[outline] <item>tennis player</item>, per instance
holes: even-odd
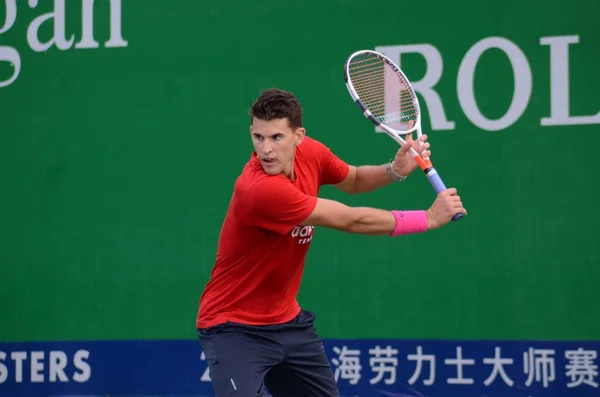
[[[300,307],[297,298],[307,253],[316,226],[331,228],[344,232],[393,237],[414,233],[423,233],[447,224],[456,213],[466,213],[455,188],[442,191],[427,210],[391,210],[350,207],[338,202],[318,197],[320,185],[333,185],[345,192],[354,194],[372,191],[408,176],[417,166],[409,151],[411,146],[429,156],[429,145],[424,134],[422,145],[409,138],[406,145],[398,150],[392,163],[378,166],[352,166],[341,160],[325,145],[307,136],[303,125],[301,103],[292,93],[277,89],[270,89],[262,92],[250,108],[251,123],[250,134],[254,150],[236,182],[219,238],[216,260],[210,278],[200,299],[196,324],[201,345],[208,363],[210,376],[217,397],[236,396],[250,397],[271,395],[277,397],[331,397],[339,395],[332,369],[314,325],[315,314]]]

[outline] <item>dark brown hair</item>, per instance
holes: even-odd
[[[250,112],[251,122],[254,117],[261,120],[266,121],[277,119],[288,119],[289,126],[293,129],[302,127],[302,108],[298,99],[293,93],[275,88],[271,88],[262,92],[260,95],[250,107]]]

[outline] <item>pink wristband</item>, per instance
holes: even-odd
[[[395,210],[390,212],[392,212],[396,220],[396,225],[394,231],[389,235],[394,236],[417,233],[422,233],[426,231],[428,224],[426,211],[421,210],[405,211],[397,211]]]

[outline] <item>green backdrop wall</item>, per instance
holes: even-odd
[[[567,7],[561,1],[506,1],[496,4],[469,0],[462,3],[371,0],[369,8],[361,1],[248,2],[224,0],[68,1],[27,1],[0,0],[0,341],[88,339],[193,338],[198,299],[213,264],[218,234],[235,178],[250,155],[247,108],[262,89],[275,86],[295,92],[304,104],[307,133],[328,145],[341,157],[353,165],[386,163],[397,148],[394,142],[374,129],[353,104],[343,83],[342,65],[349,54],[360,49],[378,49],[395,57],[412,81],[421,81],[419,95],[425,111],[424,128],[432,144],[432,157],[446,183],[458,189],[470,214],[459,222],[427,234],[394,239],[352,235],[316,229],[299,300],[303,306],[315,312],[322,337],[599,339],[600,327],[596,308],[600,298],[599,210],[597,204],[599,159],[592,154],[600,142],[600,83],[597,77],[600,29],[591,17],[600,11],[597,2],[577,0]],[[418,171],[408,180],[371,194],[348,196],[326,187],[321,195],[351,204],[388,208],[425,208],[434,201],[433,189]]]

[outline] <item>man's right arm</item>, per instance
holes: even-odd
[[[365,207],[350,207],[336,201],[319,198],[314,209],[307,219],[302,223],[303,225],[322,226],[350,233],[355,233],[373,235],[390,235],[393,231],[396,225],[396,219],[391,211]]]
[[[456,213],[467,213],[453,187],[440,193],[430,208],[426,211],[390,211],[367,207],[350,207],[336,201],[319,198],[313,211],[302,223],[303,225],[322,226],[350,233],[373,235],[390,235],[395,232],[399,234],[414,233],[437,228],[449,222]],[[398,233],[403,229],[406,233]]]

